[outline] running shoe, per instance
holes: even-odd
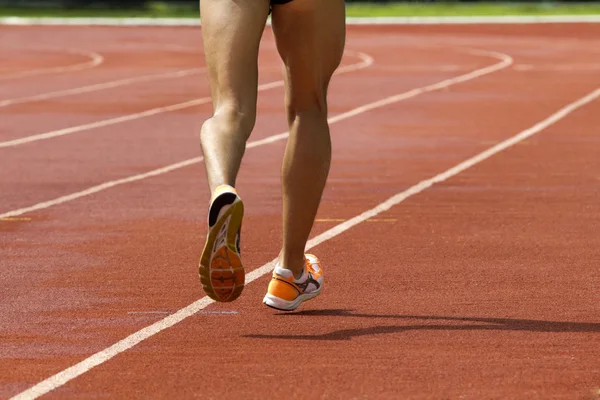
[[[272,278],[268,287],[268,291],[263,300],[264,304],[275,309],[285,311],[294,311],[300,304],[313,298],[320,294],[323,286],[323,272],[318,258],[310,254],[305,254],[305,271],[300,279],[295,279],[292,271],[283,268],[278,264],[273,272]]]
[[[231,302],[238,298],[243,290],[245,282],[245,271],[240,258],[240,239],[242,222],[244,210],[242,201],[233,187],[226,185],[222,185],[217,188],[211,199],[208,216],[208,233],[200,261],[199,272],[201,283],[206,294],[212,299],[219,302]]]

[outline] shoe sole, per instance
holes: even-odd
[[[200,260],[199,271],[200,280],[207,295],[212,299],[219,302],[230,302],[236,300],[242,293],[245,283],[245,271],[237,248],[236,237],[241,228],[244,211],[243,202],[236,195],[236,199],[223,214],[209,231]],[[217,242],[219,247],[215,248]]]
[[[295,300],[291,301],[287,301],[267,293],[263,300],[263,304],[271,308],[282,311],[293,311],[297,309],[302,303],[310,300],[316,297],[321,293],[321,289],[318,290],[309,294],[303,294],[298,296]]]

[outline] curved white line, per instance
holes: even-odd
[[[502,53],[468,48],[470,49],[459,50],[470,54],[491,57],[501,60],[500,62],[487,67],[481,68],[466,74],[438,82],[438,83],[418,88],[371,103],[331,118],[330,119],[330,124],[370,110],[378,108],[429,92],[439,90],[456,84],[474,79],[506,68],[513,63],[512,57]]]
[[[341,74],[367,68],[373,65],[375,62],[374,58],[368,54],[360,51],[347,50],[346,53],[360,58],[363,62],[356,64],[352,64],[338,68],[335,74]]]
[[[192,53],[197,55],[201,55],[203,54],[201,46],[190,46],[178,44],[168,43],[161,44],[159,43],[125,43],[121,44],[107,45],[101,48],[105,51],[121,51],[134,50],[138,51],[141,50],[162,51],[186,53]]]
[[[79,63],[67,66],[45,68],[25,71],[13,74],[2,76],[0,74],[0,80],[6,80],[39,75],[64,73],[78,71],[93,68],[100,65],[104,62],[104,58],[101,54],[91,51],[68,48],[60,50],[66,53],[81,55],[91,59],[83,63]]]
[[[159,321],[132,334],[111,346],[44,380],[11,398],[11,400],[35,399],[52,391],[121,353],[130,349],[145,340],[199,312],[215,301],[205,296],[199,300],[183,308]],[[508,67],[513,61],[509,55],[478,50],[467,50],[473,54],[484,54],[502,60],[492,65],[465,74],[364,105],[329,119],[330,123],[335,123],[372,110],[428,92],[444,88],[483,76]],[[435,183],[446,179],[469,167],[457,168],[471,160],[468,160],[456,167],[427,181],[421,183],[393,197],[387,201],[325,232],[310,240],[307,249],[311,248],[344,232],[354,226],[390,208],[410,196],[418,193]],[[91,194],[111,187],[157,175],[200,162],[202,158],[199,157],[147,173],[116,181],[108,182],[85,191],[31,207],[0,215],[0,218],[15,216],[37,209],[45,208]],[[246,285],[270,272],[274,266],[276,259],[247,274]],[[289,132],[251,143],[247,147],[255,147],[287,138]],[[482,160],[474,158],[471,166]],[[545,126],[538,124],[540,131]]]
[[[12,147],[24,144],[80,132],[143,118],[168,112],[180,110],[196,106],[210,103],[212,100],[210,96],[197,99],[164,107],[159,107],[137,113],[127,115],[76,126],[57,130],[2,142],[0,142],[0,148]],[[335,74],[341,74],[366,68],[370,66],[374,63],[374,59],[366,53],[349,51],[348,53],[356,56],[361,59],[361,62],[346,66],[337,70]],[[280,80],[264,84],[258,85],[258,91],[264,91],[283,86],[284,80]]]

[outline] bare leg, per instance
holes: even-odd
[[[236,179],[249,137],[254,126],[256,113],[258,70],[257,63],[259,46],[269,10],[269,0],[201,0],[202,30],[206,60],[215,114],[202,125],[201,142],[211,194],[206,242],[200,259],[199,272],[200,280],[207,295],[217,301],[233,301],[241,295],[245,282],[245,271],[240,258],[240,241],[243,213],[243,203],[234,188]]]
[[[204,155],[209,185],[212,193],[220,185],[226,184],[234,186],[245,150],[246,143],[255,124],[258,72],[257,61],[260,41],[269,11],[269,0],[201,0],[202,33],[215,115],[203,124],[201,132],[201,143]]]
[[[304,256],[305,248],[321,199],[329,171],[331,158],[331,145],[327,115],[327,92],[330,79],[341,60],[345,42],[345,0],[295,0],[290,3],[273,7],[273,27],[279,52],[285,64],[286,86],[286,103],[290,134],[284,157],[282,172],[283,194],[283,245],[280,257],[280,265],[292,271],[297,278],[304,272]]]

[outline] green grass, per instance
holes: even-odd
[[[545,15],[579,15],[600,14],[600,4],[588,4],[530,3],[482,3],[470,4],[455,2],[441,2],[433,4],[413,3],[399,3],[387,5],[359,4],[348,6],[347,15],[351,17],[404,16],[487,16],[520,15],[530,16]]]
[[[456,2],[438,2],[431,4],[413,2],[411,3],[370,4],[347,4],[347,15],[351,17],[405,16],[472,16],[531,15],[600,15],[600,3],[594,3],[507,3],[482,3],[468,4]],[[154,2],[144,10],[96,9],[75,9],[41,8],[30,9],[24,8],[0,8],[0,16],[45,17],[167,17],[176,18],[181,17],[194,18],[198,17],[198,8],[191,6],[182,6],[176,7],[159,2]]]
[[[7,17],[7,16],[30,17],[111,17],[115,18],[138,17],[185,18],[197,18],[199,14],[198,10],[191,7],[173,7],[171,6],[163,7],[159,4],[145,9],[136,10],[114,9],[98,9],[94,8],[80,9],[40,8],[0,8],[0,16]]]

